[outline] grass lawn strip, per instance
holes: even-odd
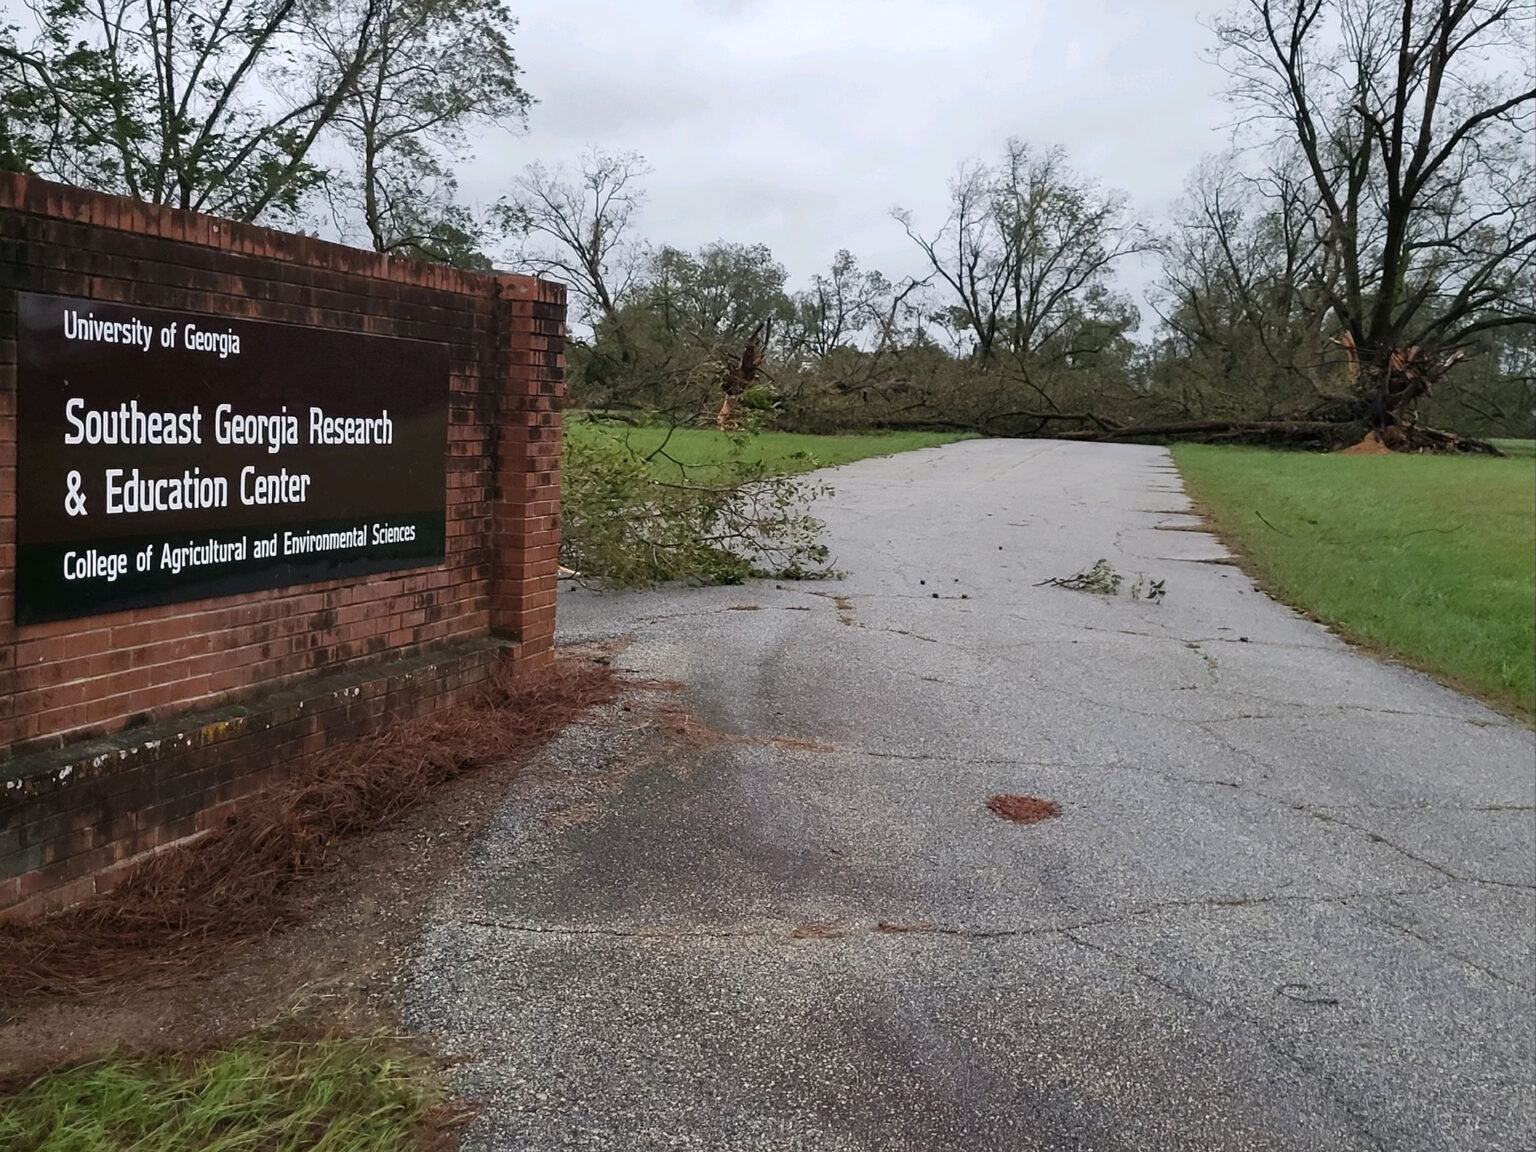
[[[11,1152],[260,1152],[271,1149],[302,1149],[323,1152],[399,1152],[430,1147],[443,1129],[433,1120],[447,1097],[430,1060],[383,1038],[295,1041],[253,1036],[229,1048],[184,1057],[108,1055],[90,1063],[38,1077],[16,1095],[0,1098],[0,1146]]]
[[[1508,456],[1513,457],[1529,457],[1536,456],[1536,440],[1526,439],[1495,439],[1491,442]]]
[[[666,455],[657,455],[650,464],[659,478],[674,479],[681,467],[703,469],[732,460],[766,464],[772,473],[789,474],[850,463],[865,458],[939,446],[968,437],[956,434],[913,432],[886,432],[858,435],[817,435],[771,432],[737,436],[707,429],[648,427],[630,427],[572,419],[566,425],[566,435],[575,438],[610,437],[626,441],[634,451],[645,457],[662,449]]]
[[[1267,590],[1280,599],[1317,617],[1350,639],[1373,647],[1531,721],[1536,707],[1536,456],[1501,459],[1404,455],[1358,456],[1305,454],[1183,444],[1172,451],[1193,497]]]

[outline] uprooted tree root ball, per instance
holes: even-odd
[[[475,768],[528,756],[589,707],[615,701],[623,685],[604,662],[564,655],[550,670],[518,678],[499,671],[476,702],[398,724],[378,736],[333,747],[310,761],[285,783],[260,796],[201,839],[150,858],[110,893],[36,921],[0,925],[0,1002],[15,1002],[30,994],[77,994],[104,990],[131,979],[163,979],[190,970],[217,950],[261,937],[298,918],[292,882],[323,869],[340,840],[383,827],[432,796],[440,785]]]
[[[1056,802],[1026,795],[997,794],[989,798],[986,807],[997,816],[1015,823],[1032,824],[1061,816],[1061,806]]]

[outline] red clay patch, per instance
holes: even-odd
[[[987,808],[1001,818],[1020,824],[1032,824],[1060,816],[1062,809],[1058,803],[1032,796],[996,794],[987,801]]]

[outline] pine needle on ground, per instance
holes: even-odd
[[[34,994],[78,994],[105,990],[132,979],[172,979],[229,946],[264,936],[296,918],[293,882],[325,868],[337,842],[389,824],[456,776],[482,766],[525,758],[589,707],[615,700],[622,684],[605,663],[569,656],[545,672],[518,679],[499,673],[476,703],[397,724],[381,735],[327,749],[281,786],[257,798],[202,839],[151,858],[113,891],[40,920],[0,925],[0,1002],[15,1002]]]

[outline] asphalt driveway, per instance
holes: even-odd
[[[652,692],[676,724],[617,710],[569,730],[521,780],[466,870],[443,895],[413,968],[409,1020],[470,1055],[464,1086],[485,1105],[466,1145],[484,1149],[949,1150],[1527,1149],[1536,1145],[1536,742],[1529,730],[1416,674],[1363,656],[1257,591],[1193,517],[1167,452],[1149,447],[985,440],[854,464],[828,474],[838,493],[825,509],[842,582],[563,597],[560,628],[569,641],[633,637],[615,663],[682,689]],[[1165,581],[1161,603],[1039,586],[1105,558],[1127,578]],[[993,793],[1025,793],[1061,804],[1060,818],[1023,827],[985,809]]]

